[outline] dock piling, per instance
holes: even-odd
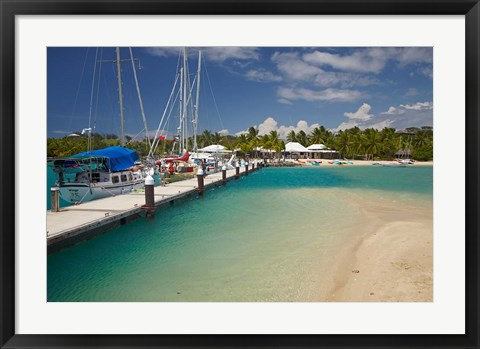
[[[249,171],[249,163],[247,162],[245,162],[245,173],[248,177]]]
[[[147,176],[145,180],[145,202],[144,209],[146,210],[146,214],[147,218],[153,218],[154,216],[155,210],[154,189],[154,180],[151,176]]]
[[[58,187],[51,187],[51,212],[59,212],[60,210],[60,206],[59,189]]]
[[[240,166],[237,160],[235,167],[236,171],[235,177],[237,180],[240,176]]]
[[[202,169],[199,169],[197,172],[197,176],[198,186],[197,190],[200,196],[202,196],[204,191],[204,173]]]
[[[225,185],[227,181],[226,176],[226,170],[227,170],[226,166],[223,166],[222,169],[222,181],[223,185]]]

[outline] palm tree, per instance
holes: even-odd
[[[222,137],[218,132],[214,132],[216,133],[212,134],[210,140],[211,140],[211,144],[219,144],[221,141]]]
[[[197,140],[199,144],[200,147],[202,148],[212,144],[211,141],[212,133],[208,130],[204,130],[202,134],[198,137],[199,139]]]
[[[333,132],[328,130],[325,130],[324,133],[323,138],[324,136],[324,142],[323,144],[329,148],[334,149],[335,147],[336,142],[335,140],[335,136]],[[322,125],[321,129],[323,127]]]
[[[344,157],[348,155],[346,154],[350,154],[351,150],[352,141],[350,133],[344,130],[340,131],[335,139],[336,141],[336,150]]]
[[[298,132],[296,136],[298,142],[304,146],[308,146],[307,145],[308,142],[306,133],[302,130]]]
[[[325,130],[322,125],[319,129],[319,127],[314,128],[311,133],[309,137],[309,140],[310,144],[325,144],[326,140],[325,134]],[[322,129],[323,127],[323,131]]]
[[[351,147],[353,158],[354,159],[355,158],[355,154],[365,154],[364,141],[364,137],[362,133],[358,133],[354,132],[351,136],[352,140],[351,141]]]
[[[256,137],[251,139],[250,138],[249,142],[248,142],[252,150],[255,150],[255,158],[259,157],[258,156],[258,148],[260,145],[260,140]]]
[[[393,128],[389,128],[385,127],[380,133],[380,139],[381,139],[384,156],[385,157],[389,159],[392,159],[395,153],[395,144],[396,136],[395,129]]]
[[[280,152],[281,154],[282,149],[284,149],[284,145],[282,146],[283,141],[280,140],[278,133],[276,130],[272,130],[269,134],[269,145],[270,145],[269,149],[271,149],[275,150],[276,154],[280,157]]]
[[[247,138],[250,140],[255,139],[258,137],[259,130],[252,126],[248,130]]]
[[[364,131],[364,144],[365,150],[367,154],[372,155],[372,160],[382,149],[382,144],[379,131],[375,129],[369,128]]]
[[[266,135],[262,135],[259,140],[259,145],[263,147],[264,149],[269,151],[269,150],[273,149],[270,142],[270,138],[269,134],[264,134]]]
[[[286,138],[288,142],[297,142],[296,135],[295,131],[293,130],[292,130],[286,135],[288,136]]]
[[[431,142],[431,137],[433,133],[429,130],[420,130],[414,135],[413,140],[413,145],[417,148],[419,148],[428,144]]]

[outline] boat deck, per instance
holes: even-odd
[[[145,193],[142,191],[95,200],[77,205],[68,206],[60,209],[58,212],[47,211],[47,245],[49,246],[66,240],[75,237],[80,240],[79,235],[117,224],[124,224],[128,219],[140,215],[144,210],[141,206],[145,204]],[[165,186],[158,186],[154,188],[155,204],[157,207],[167,203],[190,195],[196,192],[198,185],[197,177],[194,178],[168,184]],[[212,174],[210,174],[204,178],[204,185],[205,189],[209,187],[222,184],[222,171]],[[235,177],[236,169],[227,170],[227,181]],[[245,168],[240,168],[240,175],[245,175]]]

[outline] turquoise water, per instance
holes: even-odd
[[[47,274],[48,280],[48,301],[302,301],[315,300],[319,293],[328,292],[326,284],[333,278],[332,262],[344,245],[361,232],[358,227],[368,223],[361,206],[362,199],[387,207],[413,213],[420,209],[432,210],[432,167],[417,167],[397,168],[344,166],[340,167],[266,168],[221,187],[207,191],[204,198],[194,198],[158,211],[154,220],[140,219],[100,236],[48,256]]]

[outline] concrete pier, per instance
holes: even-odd
[[[121,195],[95,200],[77,205],[60,208],[59,212],[47,211],[47,240],[48,252],[53,252],[57,250],[119,226],[137,218],[144,216],[145,194],[144,190]],[[191,195],[198,195],[197,186],[198,186],[197,177],[187,180],[171,183],[165,186],[154,187],[154,199],[155,207],[159,207],[169,203],[172,204]],[[220,171],[214,174],[210,174],[204,177],[204,188],[223,185],[223,173]],[[236,170],[226,170],[226,177],[227,181],[235,178]],[[245,169],[240,174],[245,175]]]

